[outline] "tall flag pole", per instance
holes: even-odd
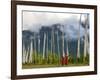
[[[33,52],[33,39],[32,41],[33,38],[31,36],[30,43],[30,52],[29,59],[29,63],[32,63],[32,58],[33,54],[32,56]]]
[[[26,52],[24,43],[23,42],[23,47],[22,58],[22,63],[25,64],[25,58]]]
[[[78,41],[77,54],[77,59],[81,58],[80,57],[80,31],[81,19],[81,15],[83,14],[80,14],[79,22],[79,26],[78,35]]]
[[[60,65],[60,56],[59,45],[59,36],[58,38],[59,32],[57,30],[57,41],[58,51],[59,63]],[[59,26],[59,25],[58,24],[58,26]],[[59,30],[59,27],[58,28]]]
[[[46,34],[44,32],[44,37],[43,48],[43,59],[45,59],[45,50],[46,38]]]
[[[88,45],[88,41],[87,43],[88,39],[87,32],[88,26],[88,22],[87,24],[88,20],[88,14],[86,14],[85,27],[85,33],[84,46],[84,59],[86,58],[88,46],[87,48]],[[86,60],[84,60],[84,61],[85,61]]]

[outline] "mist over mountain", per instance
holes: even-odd
[[[51,49],[51,45],[52,33],[53,31],[54,41],[53,47],[55,48],[54,51],[56,53],[58,53],[58,48],[57,37],[57,33],[58,31],[59,45],[59,50],[61,55],[63,51],[62,44],[62,33],[64,36],[64,51],[66,54],[67,44],[68,42],[68,48],[70,55],[74,56],[75,57],[76,57],[78,40],[78,34],[80,31],[80,53],[83,54],[84,44],[84,38],[85,32],[84,23],[81,22],[80,23],[80,19],[84,22],[85,20],[85,16],[88,14],[82,14],[82,17],[81,14],[78,14],[74,13],[76,14],[66,13],[68,12],[64,13],[44,12],[36,12],[32,11],[34,12],[23,12],[23,22],[22,33],[22,37],[23,43],[26,49],[30,48],[31,37],[32,38],[34,39],[32,39],[33,43],[33,49],[35,49],[35,46],[37,51],[38,51],[38,40],[40,40],[40,52],[43,53],[44,39],[44,35],[46,35],[46,43],[45,47],[46,47],[45,51],[48,47],[49,52]],[[89,27],[88,29],[88,37],[89,35]],[[88,23],[89,25],[89,20]],[[80,17],[81,15],[81,19]],[[80,26],[80,30],[79,28]],[[34,42],[35,40],[35,44]],[[89,16],[88,17],[89,19]],[[36,43],[36,46],[35,45]]]
[[[54,44],[53,45],[55,48],[54,52],[57,53],[58,53],[58,49],[57,38],[57,33],[55,32],[58,32],[59,44],[59,50],[62,55],[63,48],[62,50],[62,35],[64,32],[64,50],[66,54],[67,46],[67,40],[68,42],[68,47],[70,55],[74,56],[75,57],[76,57],[77,49],[77,44],[78,40],[77,35],[77,31],[74,30],[76,29],[72,28],[74,29],[70,28],[74,31],[75,31],[74,33],[73,31],[73,35],[70,36],[70,34],[65,32],[62,30],[61,29],[62,25],[63,27],[64,25],[57,23],[59,24],[53,24],[50,26],[41,26],[41,27],[38,32],[34,32],[31,30],[32,31],[28,30],[23,30],[22,33],[23,39],[22,37],[23,41],[24,46],[25,44],[26,50],[29,46],[30,47],[31,36],[32,37],[34,37],[33,42],[33,50],[35,48],[34,43],[34,39],[36,42],[36,49],[38,52],[38,39],[40,39],[40,51],[42,54],[43,50],[43,48],[44,44],[43,46],[44,41],[43,43],[44,39],[44,35],[45,33],[47,37],[46,38],[46,44],[48,44],[48,49],[50,52],[51,48],[51,44],[52,30],[54,33]],[[81,41],[80,44],[81,42],[80,46],[81,44],[80,49],[80,53],[83,54],[83,45],[84,47],[83,41],[81,36],[80,39],[81,37]],[[69,26],[72,27],[73,27],[73,25]],[[46,47],[47,49],[47,45],[45,45]],[[47,40],[48,37],[48,42]]]
[[[31,11],[33,12],[24,11],[23,14],[23,25],[22,29],[25,30],[29,30],[33,32],[39,32],[39,30],[40,30],[42,26],[49,27],[50,27],[54,24],[60,24],[65,26],[63,31],[71,36],[71,38],[77,38],[77,35],[74,34],[77,34],[78,29],[79,31],[79,25],[80,27],[80,36],[83,36],[84,34],[84,29],[82,25],[81,25],[79,21],[80,21],[80,18],[81,14],[77,14],[75,13],[76,14],[69,13],[65,12],[67,13],[63,13],[51,12],[40,12],[36,11],[38,12]],[[84,20],[85,17],[83,16],[86,15],[87,14],[82,14],[83,15],[81,18],[83,22]],[[60,27],[61,31],[62,29],[61,28],[63,27]]]

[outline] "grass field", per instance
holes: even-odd
[[[70,64],[66,65],[56,64],[46,64],[42,65],[30,64],[23,64],[22,69],[26,69],[39,68],[44,68],[57,67],[69,67],[82,66],[88,66],[90,64],[83,63],[81,64]]]
[[[68,64],[62,64],[61,59],[60,60],[58,55],[54,55],[48,54],[48,58],[43,59],[42,56],[43,55],[38,55],[37,58],[34,54],[33,57],[34,60],[31,62],[33,63],[26,63],[22,64],[22,69],[26,69],[39,68],[44,68],[57,67],[68,67],[81,66],[88,66],[89,64],[89,55],[85,56],[87,57],[85,59],[82,55],[80,58],[81,59],[74,58],[70,55],[69,57],[68,55]],[[34,57],[35,57],[35,58],[34,59]]]

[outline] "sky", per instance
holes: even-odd
[[[23,11],[23,28],[21,29],[26,30],[30,30],[34,32],[38,32],[41,27],[44,26],[49,26],[50,28],[50,25],[57,23],[63,24],[65,26],[64,29],[65,34],[66,32],[70,34],[69,35],[75,38],[77,35],[76,36],[78,29],[79,31],[79,25],[80,27],[80,33],[82,37],[84,34],[84,28],[79,24],[80,18],[81,15],[81,21],[84,21],[85,19],[85,15],[87,14],[80,14],[72,13],[74,14],[70,13],[60,13],[46,12],[39,12],[29,11],[31,12],[27,11]]]

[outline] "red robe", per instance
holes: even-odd
[[[63,58],[63,55],[61,59],[61,64],[63,65],[67,65],[68,63],[68,56],[66,54]]]
[[[65,59],[65,63],[67,66],[68,62],[68,56],[66,54]]]

